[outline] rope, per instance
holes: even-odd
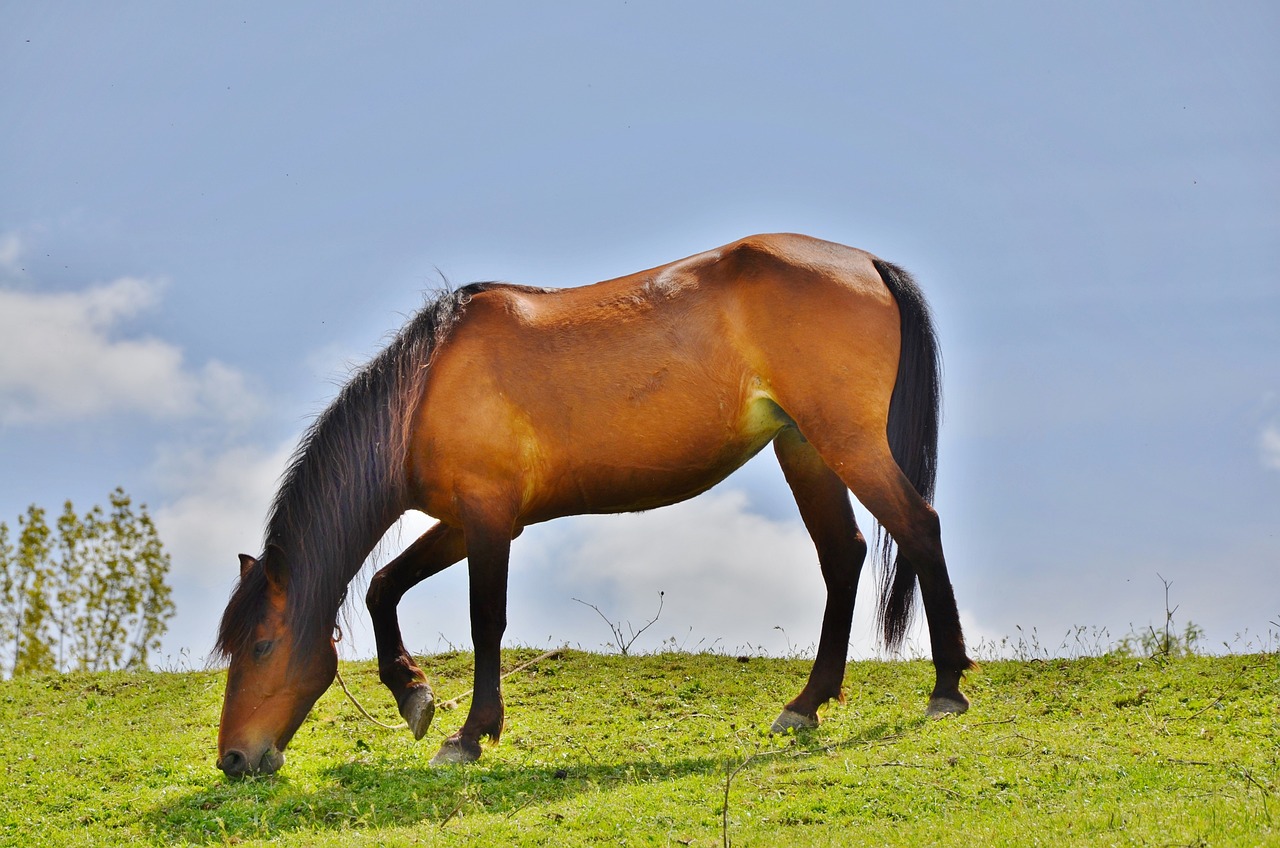
[[[373,717],[360,703],[351,692],[348,688],[339,671],[336,674],[336,678],[344,692],[350,700],[364,717],[373,723],[383,728],[390,730],[399,730],[408,728],[407,722],[399,725],[388,725]]]
[[[364,717],[374,724],[388,730],[398,730],[407,729],[407,723],[402,723],[398,725],[389,725],[373,717],[361,704],[355,697],[345,683],[340,672],[336,670],[336,678],[347,697]],[[560,656],[569,647],[566,645],[560,648],[549,650],[501,675],[500,681],[528,668],[544,660]],[[471,695],[474,690],[467,691],[451,699],[436,703],[439,708],[445,710],[451,710],[457,707],[460,701]],[[334,644],[339,643],[342,639],[342,632],[340,627],[335,627]]]
[[[501,675],[500,681],[505,679],[545,659],[554,658],[562,654],[569,647],[565,645],[560,648],[550,650],[520,665]],[[458,702],[472,694],[474,690],[468,690],[454,698],[439,703],[438,707],[445,710],[452,710],[458,706]]]
[[[373,723],[388,730],[394,730],[407,729],[407,722],[397,726],[386,724],[373,717],[360,703],[351,692],[345,683],[339,670],[335,668],[336,679],[346,695],[364,717]],[[341,626],[335,624],[335,631],[333,639],[335,646],[342,641],[343,637]]]

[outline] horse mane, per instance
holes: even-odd
[[[238,581],[222,617],[214,651],[226,660],[249,646],[267,603],[267,563],[288,573],[286,619],[297,647],[332,629],[350,583],[382,535],[407,508],[408,493],[405,456],[414,415],[422,395],[432,356],[454,327],[472,296],[504,284],[475,283],[437,295],[414,315],[387,346],[345,384],[333,402],[313,421],[292,457],[272,503],[265,531],[265,553]]]

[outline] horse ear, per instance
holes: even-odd
[[[274,544],[269,544],[262,560],[265,572],[269,585],[278,591],[284,590],[288,583],[289,571],[283,549]]]
[[[242,580],[257,562],[255,558],[246,554],[239,554],[240,568],[240,573]]]

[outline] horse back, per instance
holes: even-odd
[[[860,398],[860,415],[882,430],[897,364],[897,311],[867,253],[801,236],[757,236],[657,268],[589,286],[554,291],[494,286],[476,294],[434,357],[411,433],[409,464],[422,509],[448,523],[461,523],[460,502],[471,498],[504,505],[519,525],[575,513],[646,509],[682,500],[713,486],[800,417],[832,414],[807,400],[824,395]]]

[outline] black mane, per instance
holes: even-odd
[[[267,521],[264,556],[241,577],[222,616],[215,651],[226,659],[250,645],[255,628],[265,611],[267,581],[264,561],[283,566],[288,574],[287,621],[298,646],[332,630],[350,583],[381,536],[406,509],[405,455],[409,431],[434,351],[447,336],[474,295],[502,284],[476,283],[440,295],[419,310],[381,353],[354,375],[304,435],[282,479]]]

